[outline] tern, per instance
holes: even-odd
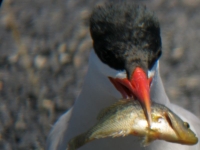
[[[89,66],[81,92],[74,104],[67,112],[60,117],[53,127],[47,139],[47,150],[66,150],[68,141],[75,136],[88,130],[91,126],[95,124],[97,115],[102,109],[111,105],[121,98],[134,98],[139,100],[144,110],[150,127],[151,123],[150,110],[152,101],[163,104],[169,108],[182,119],[190,124],[190,128],[194,131],[197,137],[200,138],[200,120],[194,115],[188,111],[170,102],[166,94],[159,72],[159,61],[162,51],[159,22],[152,12],[148,10],[145,6],[141,6],[130,3],[118,2],[120,3],[111,3],[100,6],[98,6],[94,9],[90,19],[90,31],[93,42],[94,49],[91,52],[89,58]],[[138,138],[131,136],[119,138],[107,138],[94,141],[80,148],[80,150],[134,150],[200,150],[200,145],[199,141],[196,145],[190,146],[172,143],[159,140],[152,142],[149,146],[145,147],[141,146]]]

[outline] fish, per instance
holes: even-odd
[[[141,143],[142,146],[146,146],[150,143],[155,140],[164,140],[170,142],[188,145],[193,145],[197,143],[198,139],[195,134],[190,128],[189,123],[185,122],[174,113],[168,108],[164,105],[152,102],[151,108],[151,112],[152,122],[151,126],[149,127],[147,119],[144,111],[139,101],[130,99],[123,99],[108,107],[102,110],[99,114],[97,118],[97,123],[87,131],[71,139],[68,143],[67,150],[75,150],[88,143],[94,140],[103,138],[112,137],[114,138],[119,137],[123,137],[129,135],[137,136],[143,139]]]

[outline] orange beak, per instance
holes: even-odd
[[[118,91],[120,91],[123,97],[123,98],[127,98],[134,97],[137,99],[138,99],[142,106],[146,115],[149,125],[150,127],[151,125],[151,110],[150,91],[150,84],[152,80],[152,78],[148,78],[145,72],[139,67],[137,67],[132,74],[131,79],[129,80],[126,78],[120,79],[122,78],[115,78],[109,77],[110,81],[111,81]]]

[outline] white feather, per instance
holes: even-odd
[[[67,142],[73,137],[88,130],[96,121],[97,114],[99,113],[101,109],[106,107],[112,104],[118,100],[121,96],[108,79],[107,76],[118,77],[124,77],[125,75],[124,71],[120,72],[115,70],[102,63],[96,55],[94,51],[92,50],[89,61],[89,69],[87,74],[85,80],[82,90],[73,107],[73,109],[71,109],[63,115],[60,118],[54,125],[50,134],[47,141],[47,150],[65,150],[67,146]],[[140,143],[138,138],[133,136],[127,136],[129,137],[117,138],[108,138],[97,140],[87,144],[80,148],[80,150],[140,150],[200,150],[200,145],[199,143],[193,146],[189,146],[171,143],[159,140],[152,142],[149,146],[145,147],[141,147]],[[182,108],[170,103],[166,94],[160,77],[159,70],[159,63],[158,61],[154,67],[153,66],[152,72],[154,72],[154,76],[151,87],[151,100],[165,105],[173,111],[183,119],[183,120],[188,122],[193,131],[195,131],[200,140],[200,120],[195,116],[193,114]]]

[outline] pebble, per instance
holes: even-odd
[[[24,130],[28,127],[27,126],[23,119],[18,120],[15,124],[15,128],[19,130]]]
[[[186,4],[186,8],[188,6],[192,7],[196,7],[194,6],[198,7],[200,2],[199,0],[182,0],[182,2],[185,6]]]
[[[59,60],[61,64],[66,64],[70,62],[71,60],[71,58],[69,54],[65,53],[61,53],[59,56]]]
[[[6,28],[10,29],[11,27],[11,22],[13,21],[10,21],[14,18],[9,14],[6,15],[5,14],[1,21],[2,23],[5,27]]]
[[[77,40],[83,39],[85,37],[87,37],[85,36],[89,33],[89,29],[86,27],[81,27],[76,34],[78,34],[76,36]]]
[[[48,99],[44,99],[42,103],[43,108],[47,110],[49,113],[49,118],[51,121],[54,117],[55,111],[55,105],[53,101]]]
[[[200,79],[200,77],[196,76],[191,76],[193,77],[183,77],[178,80],[178,85],[181,87],[186,87],[190,89],[196,88],[199,87]]]
[[[168,93],[170,98],[175,100],[176,99],[180,96],[181,92],[178,88],[174,87],[171,87],[167,89],[167,93]]]
[[[44,56],[39,55],[35,57],[34,63],[36,67],[40,69],[44,68],[47,64],[47,58]]]
[[[18,116],[17,121],[15,123],[15,128],[19,130],[26,130],[27,128],[27,126],[24,120],[24,115],[21,111]]]
[[[15,55],[12,55],[8,57],[9,62],[13,64],[17,62],[19,59],[19,55],[17,54],[13,54]]]
[[[75,57],[73,59],[73,63],[75,67],[76,68],[80,68],[82,64],[83,60],[82,56],[80,55],[75,55]]]
[[[53,111],[55,107],[55,106],[52,100],[46,99],[44,99],[42,104],[43,108],[48,109],[46,110]]]
[[[83,10],[80,14],[80,18],[84,20],[88,19],[90,16],[91,12],[88,10],[87,9]]]
[[[177,47],[179,48],[175,48],[172,53],[172,57],[173,59],[178,61],[178,60],[182,58],[184,51],[185,50],[181,47]]]
[[[92,40],[90,39],[88,39],[86,40],[79,45],[79,51],[82,52],[88,50],[90,50],[92,47]]]
[[[63,43],[59,45],[58,49],[59,53],[63,53],[66,52],[67,48],[67,47],[66,43]]]

